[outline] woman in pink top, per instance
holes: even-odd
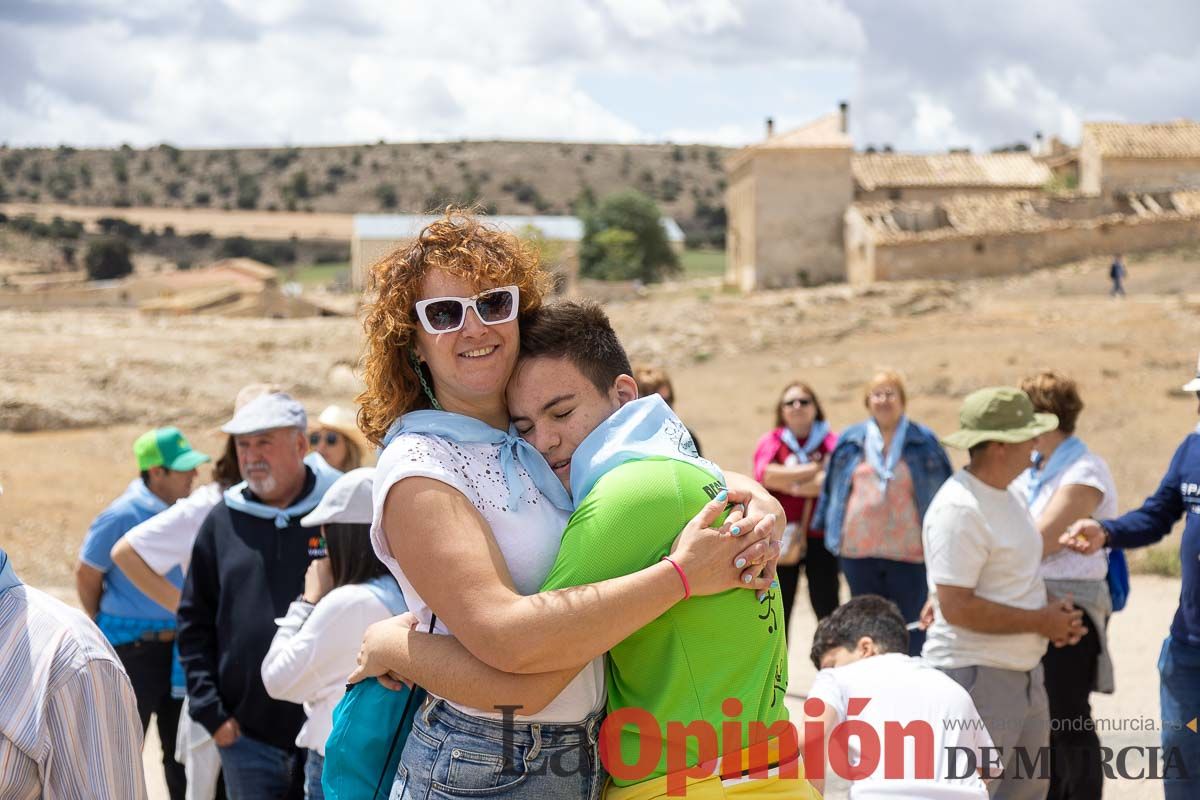
[[[839,604],[839,570],[836,558],[822,546],[823,532],[811,524],[813,513],[825,477],[824,462],[836,446],[837,436],[830,428],[817,395],[807,383],[795,379],[785,387],[776,407],[775,428],[759,439],[754,456],[754,476],[782,503],[787,519],[783,557],[777,572],[785,613],[785,628],[790,615],[802,563],[808,583],[809,599],[818,620],[828,616]]]

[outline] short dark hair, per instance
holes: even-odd
[[[616,378],[633,372],[628,357],[607,316],[597,304],[587,301],[564,301],[546,305],[526,316],[520,323],[521,347],[521,358],[549,357],[569,359],[583,375],[589,379],[602,394],[608,392]]]
[[[838,608],[819,623],[815,632],[810,656],[814,665],[819,669],[821,660],[829,651],[841,647],[853,651],[862,637],[870,637],[881,652],[890,653],[907,653],[909,637],[905,621],[896,604],[878,595],[861,595],[850,600]]]
[[[334,588],[352,584],[362,583],[378,576],[387,574],[387,568],[376,556],[371,543],[370,524],[331,523],[322,526],[322,532],[325,537],[333,580]]]

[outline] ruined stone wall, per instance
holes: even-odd
[[[878,280],[934,279],[962,279],[1022,273],[1034,269],[1097,255],[1138,252],[1200,242],[1200,216],[1172,215],[1150,218],[1126,217],[1084,221],[1039,231],[927,237],[896,241],[852,242],[847,238],[847,277],[854,283],[867,283]],[[870,236],[869,230],[860,239]]]
[[[1100,178],[1101,193],[1107,195],[1119,192],[1142,191],[1146,192],[1178,187],[1200,188],[1200,158],[1186,159],[1124,159],[1104,158]]]

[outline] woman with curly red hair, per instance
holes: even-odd
[[[519,352],[518,318],[541,306],[549,281],[530,247],[468,214],[451,212],[425,229],[414,243],[391,254],[372,269],[376,298],[367,313],[366,389],[360,397],[360,427],[372,441],[384,447],[377,470],[372,538],[376,553],[397,578],[420,629],[453,636],[426,636],[411,632],[401,617],[368,630],[356,677],[386,674],[387,655],[408,648],[439,668],[420,680],[431,696],[416,718],[396,775],[395,797],[425,797],[430,788],[481,797],[538,798],[596,797],[604,783],[597,748],[600,710],[604,707],[602,654],[680,601],[683,574],[692,594],[711,594],[737,586],[766,587],[742,566],[764,561],[763,545],[738,566],[730,562],[729,549],[695,520],[684,530],[673,557],[682,571],[666,562],[611,581],[537,594],[552,565],[572,506],[570,496],[538,452],[510,431],[504,392]],[[542,708],[508,706],[505,720],[493,682],[470,678],[468,654],[504,673],[551,673],[557,692]]]

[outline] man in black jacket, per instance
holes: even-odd
[[[270,699],[261,681],[261,664],[276,630],[274,621],[302,591],[304,575],[311,560],[325,555],[322,543],[298,522],[316,506],[338,473],[318,458],[307,458],[306,415],[300,404],[284,393],[264,395],[242,407],[222,430],[234,437],[243,482],[229,489],[204,522],[197,537],[178,612],[178,647],[187,678],[190,715],[210,732],[218,746],[226,788],[231,800],[301,797],[303,758],[294,741],[306,717],[302,706]]]

